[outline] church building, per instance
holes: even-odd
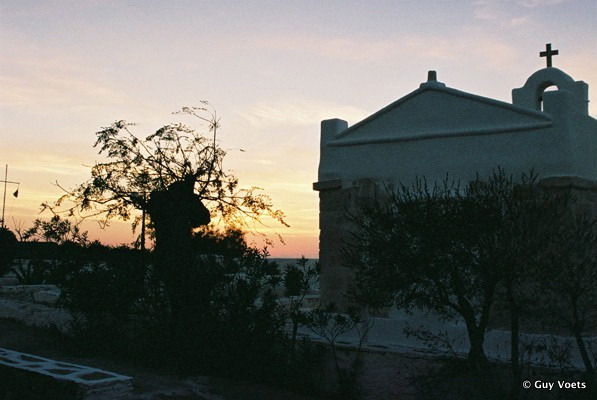
[[[557,53],[549,44],[541,56],[547,56],[547,67],[532,74],[522,87],[512,90],[512,104],[453,89],[438,81],[435,71],[430,71],[427,80],[417,89],[350,127],[341,119],[324,120],[321,124],[321,144],[318,180],[312,187],[319,192],[321,287],[322,304],[333,302],[341,307],[345,304],[344,293],[351,282],[351,273],[342,260],[343,247],[352,225],[346,215],[360,202],[374,199],[401,184],[409,184],[416,178],[424,177],[430,184],[443,181],[447,176],[462,183],[471,182],[476,176],[487,177],[498,167],[515,176],[533,169],[538,175],[541,184],[556,188],[570,188],[581,200],[579,205],[589,214],[597,217],[597,120],[588,115],[588,85],[582,81],[576,81],[564,72],[552,66],[551,57]]]

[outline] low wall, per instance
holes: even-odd
[[[70,329],[72,321],[72,316],[66,310],[56,307],[55,304],[60,293],[59,289],[54,285],[21,285],[17,286],[8,286],[0,287],[0,318],[8,318],[20,321],[30,326],[39,327],[54,327],[63,333],[68,333]]]
[[[5,383],[2,388],[4,393],[0,392],[4,398],[24,399],[65,400],[124,400],[130,398],[132,391],[132,378],[93,368],[74,364],[56,361],[41,357],[0,348],[0,381]]]

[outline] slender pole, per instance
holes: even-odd
[[[6,194],[7,180],[7,176],[8,164],[6,164],[5,169],[4,189],[3,197],[2,216],[2,224],[1,226],[4,230],[5,224],[5,210]]]

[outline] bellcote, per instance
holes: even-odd
[[[582,81],[575,81],[568,75],[559,69],[550,67],[538,71],[529,77],[523,87],[512,90],[512,104],[540,111],[549,111],[549,109],[543,107],[545,97],[552,97],[550,103],[554,101],[567,101],[570,105],[572,109],[581,114],[588,115],[588,85]],[[545,91],[552,86],[556,86],[558,91]]]

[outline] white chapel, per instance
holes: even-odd
[[[589,212],[597,216],[597,120],[588,115],[588,85],[582,81],[576,81],[561,70],[551,66],[551,57],[557,53],[548,45],[543,55],[547,56],[547,67],[532,74],[523,86],[512,90],[512,104],[453,89],[438,81],[435,71],[429,71],[428,79],[415,90],[361,121],[349,127],[346,121],[339,119],[324,120],[321,124],[321,143],[318,181],[312,185],[320,196],[320,250],[322,303],[333,302],[341,306],[344,302],[343,293],[349,285],[351,274],[342,261],[342,248],[350,228],[347,213],[358,201],[375,198],[380,193],[399,184],[408,184],[418,177],[424,177],[430,183],[442,181],[448,174],[451,179],[467,182],[478,176],[488,176],[499,166],[509,174],[519,174],[533,169],[545,184],[568,187],[582,195]]]

